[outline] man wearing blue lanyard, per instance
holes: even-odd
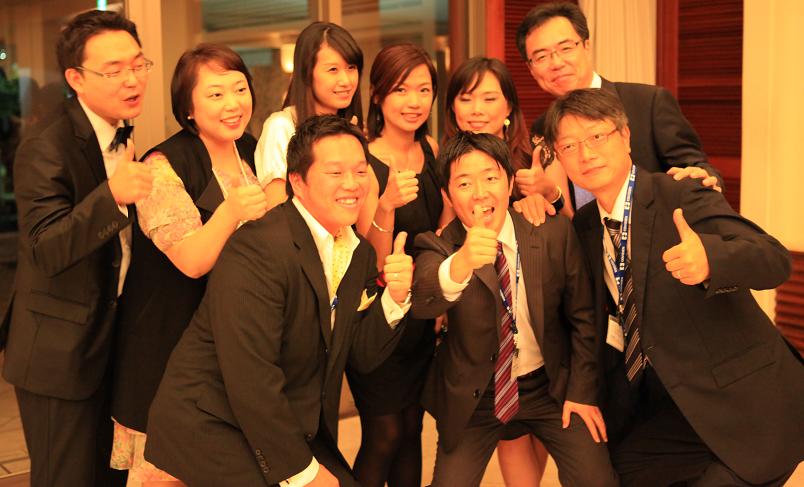
[[[551,218],[536,228],[515,212],[507,212],[513,181],[508,146],[498,138],[487,134],[460,133],[446,143],[441,152],[442,192],[458,215],[438,237],[431,232],[416,237],[417,254],[411,313],[417,318],[433,318],[448,313],[449,331],[437,350],[423,393],[424,407],[436,418],[439,437],[433,486],[477,486],[499,439],[529,432],[540,438],[556,461],[562,486],[618,486],[606,446],[606,429],[596,402],[596,376],[592,298],[577,238],[566,216]]]
[[[733,211],[721,194],[692,181],[674,181],[669,175],[649,173],[632,163],[628,122],[619,98],[604,90],[583,89],[571,92],[554,102],[546,115],[545,140],[556,152],[573,183],[592,192],[597,200],[580,209],[573,220],[593,276],[598,327],[601,379],[601,404],[611,441],[612,460],[624,486],[657,486],[676,485],[715,486],[782,485],[804,456],[804,421],[804,368],[750,294],[751,289],[770,289],[787,280],[792,266],[788,252],[779,242]]]

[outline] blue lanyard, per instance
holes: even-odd
[[[499,292],[504,306],[511,319],[511,330],[513,334],[518,334],[518,329],[516,323],[516,311],[514,308],[515,303],[518,302],[518,285],[520,277],[520,259],[518,245],[517,243],[516,263],[514,296],[513,297],[514,303],[509,303],[504,294],[502,287],[499,288]]]
[[[628,182],[624,206],[623,219],[621,224],[620,241],[616,262],[607,254],[608,260],[613,272],[619,295],[618,304],[618,312],[621,317],[624,310],[623,291],[624,278],[627,261],[627,254],[631,216],[631,210],[633,195],[635,184],[636,166],[632,164]]]

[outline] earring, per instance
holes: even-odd
[[[193,116],[192,115],[188,115],[187,118],[188,120],[192,120],[193,118]]]
[[[509,119],[507,118],[506,117],[503,123],[504,127],[509,127],[511,123]]]

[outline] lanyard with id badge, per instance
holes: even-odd
[[[625,350],[624,317],[624,279],[628,258],[627,254],[631,216],[631,209],[635,184],[636,166],[632,164],[629,176],[624,205],[623,218],[621,225],[620,240],[619,248],[614,248],[617,253],[616,260],[606,251],[606,256],[613,273],[618,292],[617,317],[609,315],[606,343],[621,352]],[[604,229],[608,234],[608,229]]]

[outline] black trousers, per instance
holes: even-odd
[[[562,406],[557,404],[548,394],[548,381],[545,373],[541,370],[532,376],[519,382],[519,411],[508,425],[503,425],[494,415],[494,387],[491,381],[454,450],[447,452],[439,442],[437,452],[432,487],[467,487],[479,485],[489,460],[499,440],[508,436],[511,428],[520,429],[524,432],[532,433],[542,441],[549,452],[554,458],[558,467],[561,484],[567,487],[613,487],[618,485],[617,478],[609,459],[609,453],[605,443],[595,443],[585,424],[576,414],[567,429],[562,429]]]
[[[612,446],[612,460],[624,487],[653,487],[672,486],[709,487],[748,487],[754,485],[743,480],[727,466],[721,462],[697,434],[670,397],[652,367],[648,367],[644,372],[641,384],[634,389],[634,420],[628,427],[622,441]],[[793,474],[792,470],[774,481],[761,485],[765,487],[781,486]]]
[[[31,485],[38,487],[124,487],[127,479],[127,471],[117,471],[109,467],[112,444],[113,428],[110,412],[110,388],[107,379],[94,394],[87,399],[74,401],[39,395],[20,388],[15,388],[25,438],[31,463]]]

